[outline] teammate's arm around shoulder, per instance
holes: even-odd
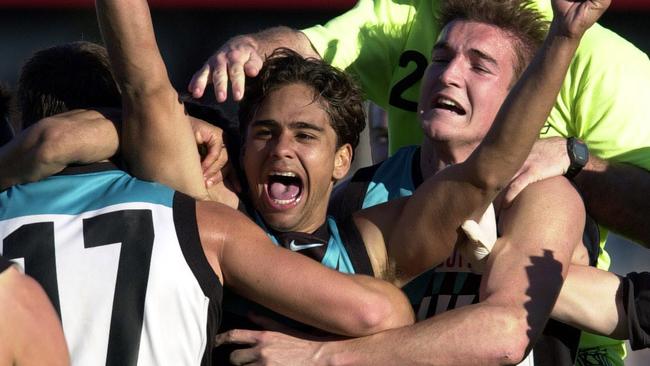
[[[70,364],[67,348],[59,319],[44,292],[36,281],[27,276],[21,274],[14,268],[10,268],[0,274],[0,365],[46,365],[61,366]]]
[[[197,202],[197,219],[201,241],[209,261],[214,265],[217,261],[224,283],[239,293],[277,312],[302,322],[333,333],[351,336],[357,336],[375,333],[387,329],[402,326],[413,323],[413,315],[411,307],[402,291],[387,282],[365,276],[343,274],[330,269],[311,259],[272,244],[269,239],[260,228],[242,214],[225,206],[206,202]]]
[[[111,120],[116,117],[112,111],[74,110],[43,119],[34,125],[23,131],[8,143],[0,148],[0,189],[5,189],[12,185],[36,181],[57,173],[72,163],[91,163],[107,159],[114,155],[118,148],[118,136],[115,126]]]

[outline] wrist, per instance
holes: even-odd
[[[340,345],[346,341],[331,341],[329,342],[323,342],[319,343],[319,346],[315,356],[315,365],[332,366],[349,366],[358,364],[355,356],[355,352],[350,352]]]
[[[569,165],[564,175],[567,178],[571,180],[577,176],[587,164],[589,160],[589,151],[587,146],[584,142],[574,137],[572,137],[566,140],[566,144],[567,154],[569,158]]]

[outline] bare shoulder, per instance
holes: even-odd
[[[69,365],[67,350],[60,322],[48,298],[38,283],[30,277],[21,274],[12,267],[0,274],[0,338],[4,346],[0,346],[0,361],[4,361],[7,356],[15,363],[22,365],[35,365],[39,364],[60,365]],[[10,344],[11,349],[4,348]]]
[[[579,193],[569,180],[562,176],[544,179],[529,185],[514,199],[512,207],[523,204],[541,204],[545,206],[552,205],[560,205],[567,208],[573,208],[584,207]],[[502,210],[508,210],[507,207]]]
[[[212,265],[216,273],[221,275],[221,268],[224,250],[228,247],[240,243],[267,239],[262,229],[241,212],[221,203],[209,201],[197,201],[196,206],[196,214],[200,240],[207,258]]]
[[[237,210],[219,202],[209,201],[197,201],[196,206],[197,221],[200,232],[213,235],[217,235],[223,238],[235,231],[239,231],[244,230],[248,225],[255,226],[247,216]]]
[[[499,231],[504,234],[514,230],[521,233],[522,226],[528,226],[539,234],[543,232],[549,235],[570,232],[581,232],[585,221],[585,211],[584,204],[578,192],[565,177],[553,177],[529,185],[516,197],[511,206],[499,209]]]

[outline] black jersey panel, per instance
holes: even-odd
[[[4,272],[4,271],[12,265],[12,262],[7,260],[1,256],[0,257],[0,273]]]
[[[190,197],[177,191],[174,196],[173,205],[173,214],[176,231],[183,255],[198,282],[206,297],[210,299],[207,322],[207,340],[206,349],[202,360],[201,365],[212,365],[211,355],[212,345],[211,343],[218,331],[221,323],[222,309],[223,287],[218,276],[214,272],[207,259],[201,245],[196,217],[196,201]]]
[[[341,219],[337,220],[339,231],[342,241],[343,246],[345,247],[356,274],[374,275],[369,256],[366,247],[359,231],[351,216],[348,216],[347,219]]]
[[[368,186],[377,170],[381,165],[381,163],[372,166],[359,169],[349,181],[341,183],[341,186],[336,187],[333,192],[328,207],[328,214],[332,216],[339,222],[350,216],[354,213],[362,209],[364,200]]]

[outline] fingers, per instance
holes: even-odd
[[[245,74],[250,77],[254,77],[257,76],[263,65],[264,60],[262,59],[258,53],[251,53],[249,61],[245,63],[244,68]]]
[[[246,76],[253,77],[257,75],[263,64],[263,61],[256,51],[249,48],[244,50],[234,50],[228,53],[228,75],[231,83],[233,98],[236,101],[240,101],[243,97],[245,89],[245,80]]]
[[[206,62],[201,69],[198,70],[193,76],[188,87],[188,92],[190,92],[194,98],[201,98],[210,79],[210,74],[211,68],[210,63]]]
[[[223,142],[223,138],[221,134],[209,134],[209,140],[200,142],[197,135],[197,143],[204,144],[207,148],[207,154],[203,157],[202,162],[202,168],[204,172],[216,163],[221,161],[221,165],[216,168],[220,169],[227,161],[227,150]]]
[[[224,102],[227,98],[228,74],[228,64],[229,60],[224,52],[219,52],[213,57],[214,63],[211,69],[213,69],[212,76],[212,81],[214,88],[215,97],[219,103]]]
[[[246,76],[254,77],[258,74],[263,64],[263,57],[258,54],[256,41],[251,36],[237,36],[230,40],[208,59],[201,69],[195,73],[188,87],[188,91],[196,98],[202,97],[208,84],[212,82],[214,89],[215,97],[218,102],[224,102],[227,98],[228,82],[230,82],[232,89],[232,93],[234,101],[240,101],[244,95],[245,87],[245,80]]]
[[[528,185],[533,183],[538,180],[528,171],[523,173],[518,176],[512,181],[508,187],[504,196],[504,207],[510,207],[515,199]]]
[[[253,345],[257,343],[258,339],[258,335],[264,332],[249,330],[239,329],[235,329],[222,333],[218,334],[215,338],[214,346],[216,347],[225,344],[232,344]]]
[[[227,150],[222,142],[221,136],[216,136],[208,145],[208,153],[205,157],[202,162],[203,177],[208,188],[215,184],[222,182],[224,178],[228,173],[228,155]]]
[[[203,168],[203,175],[206,185],[208,188],[216,184],[221,183],[228,174],[230,169],[228,162],[228,156],[226,148],[222,148],[220,153],[217,158],[209,165]]]
[[[251,366],[266,365],[266,363],[262,361],[262,358],[257,349],[258,348],[250,348],[246,349],[242,349],[233,351],[230,355],[230,363],[234,365],[244,365]]]

